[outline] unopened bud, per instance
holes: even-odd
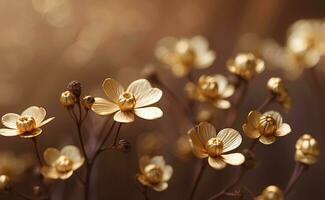
[[[85,96],[82,100],[82,104],[85,109],[87,110],[91,109],[91,108],[95,101],[94,97],[90,96]]]
[[[75,104],[77,100],[75,96],[72,92],[68,91],[66,91],[62,93],[60,99],[61,104],[66,107],[71,107]]]
[[[125,139],[120,139],[122,140],[119,140],[117,147],[117,149],[125,153],[128,153],[130,151],[131,147],[130,143],[129,141]]]
[[[81,83],[75,80],[73,81],[72,81],[68,84],[67,89],[71,92],[78,98],[80,97],[81,93],[81,88],[82,90]]]

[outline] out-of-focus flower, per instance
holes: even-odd
[[[134,121],[134,115],[144,119],[151,120],[156,119],[162,117],[163,113],[162,110],[157,107],[145,107],[159,101],[162,95],[162,91],[157,88],[153,88],[147,79],[140,79],[135,81],[130,84],[126,90],[124,90],[123,86],[114,79],[108,78],[103,83],[103,89],[107,96],[108,100],[99,97],[95,98],[95,102],[92,107],[93,111],[100,115],[108,115],[114,113],[114,120],[118,122],[125,123],[129,123]]]
[[[305,163],[303,164],[311,165],[317,162],[320,152],[318,143],[316,139],[310,135],[308,134],[304,134],[298,139],[295,146],[296,150],[295,155],[295,160],[298,162]]]
[[[62,93],[60,97],[60,101],[62,105],[68,108],[71,107],[73,107],[76,102],[77,102],[77,98],[76,97],[73,93],[69,91],[66,91]]]
[[[140,134],[137,140],[136,145],[137,143],[137,148],[138,154],[143,155],[155,155],[160,154],[163,148],[165,142],[163,137],[158,133],[154,132],[152,133],[148,133]]]
[[[81,102],[84,108],[87,110],[91,109],[91,108],[95,101],[95,98],[91,96],[87,95],[89,96],[86,96],[83,98]]]
[[[234,74],[246,80],[250,80],[258,74],[262,73],[265,69],[265,66],[264,61],[256,57],[254,54],[250,53],[240,53],[235,57],[228,60],[227,65],[228,70],[233,74]]]
[[[139,162],[139,166],[141,174],[138,174],[137,177],[138,181],[145,186],[149,187],[155,190],[156,191],[162,191],[167,189],[168,187],[168,183],[167,183],[170,179],[173,173],[173,169],[170,165],[166,165],[165,162],[164,158],[161,156],[156,156],[150,159],[148,156],[145,156],[141,158]]]
[[[170,68],[174,75],[179,77],[186,76],[193,69],[202,69],[210,67],[215,59],[216,56],[214,51],[209,49],[208,41],[204,37],[200,36],[196,36],[192,38],[183,38],[179,39],[171,37],[164,38],[159,41],[156,50],[156,57],[164,63]]]
[[[221,75],[214,75],[212,76],[202,75],[199,79],[197,84],[191,82],[187,84],[185,89],[189,97],[189,98],[202,102],[208,102],[212,104],[216,107],[222,109],[228,109],[231,105],[229,101],[225,100],[225,98],[227,98],[231,96],[234,92],[234,86],[229,84],[227,78]]]
[[[10,177],[9,177],[6,175],[0,175],[0,192],[3,191],[4,191],[8,190],[11,186],[11,181]]]
[[[256,111],[251,111],[248,115],[247,122],[242,127],[246,136],[250,138],[255,139],[259,138],[260,142],[267,145],[275,142],[277,137],[285,136],[286,135],[291,132],[291,128],[288,124],[284,123],[283,122],[282,116],[278,112],[274,111],[270,111],[266,112],[263,114]]]
[[[223,129],[216,135],[216,130],[212,124],[205,122],[201,122],[200,124],[193,128],[188,131],[188,134],[190,138],[190,142],[192,146],[193,153],[199,158],[204,158],[208,157],[208,161],[210,166],[216,169],[221,169],[225,168],[227,164],[234,165],[241,165],[245,161],[245,157],[240,153],[236,153],[224,154],[238,147],[242,143],[242,138],[239,132],[233,129],[229,128]]]
[[[72,145],[68,145],[61,149],[61,151],[55,148],[47,148],[45,152],[44,153],[44,159],[46,163],[46,165],[42,167],[41,172],[42,173],[44,177],[51,179],[61,179],[63,180],[68,178],[71,177],[74,171],[81,167],[84,162],[84,158],[80,153],[79,149],[76,147]]]
[[[204,109],[203,109],[198,112],[196,117],[196,121],[201,122],[212,122],[214,120],[215,116],[215,114],[213,110],[208,108]]]
[[[258,196],[256,200],[284,200],[284,195],[280,188],[276,186],[272,185],[267,187],[263,190],[263,191],[261,195]]]
[[[32,138],[37,136],[41,134],[43,129],[39,128],[48,123],[52,120],[54,119],[54,117],[44,120],[46,115],[46,111],[43,107],[32,106],[23,111],[21,115],[20,115],[13,113],[8,113],[3,116],[1,120],[3,125],[7,127],[8,128],[4,128],[0,129],[0,134],[4,136],[18,136],[18,135],[23,138]]]
[[[183,135],[179,137],[176,142],[175,156],[181,160],[185,160],[189,159],[192,155],[192,148],[187,135]]]
[[[267,88],[275,98],[277,102],[281,104],[286,111],[288,111],[291,109],[292,105],[292,99],[289,94],[287,89],[286,88],[282,79],[282,78],[277,77],[273,77],[269,79],[267,83]]]

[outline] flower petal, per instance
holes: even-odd
[[[42,133],[42,129],[38,128],[35,129],[29,132],[24,132],[24,133],[19,135],[20,137],[25,138],[33,138],[38,136]]]
[[[247,123],[251,125],[255,128],[257,128],[259,123],[260,118],[262,115],[262,114],[256,111],[252,111],[248,114]]]
[[[102,98],[95,98],[95,101],[93,105],[92,106],[92,110],[96,113],[100,115],[108,115],[113,113],[120,109],[119,108],[117,105]]]
[[[291,127],[287,124],[286,123],[282,123],[278,129],[276,131],[276,136],[284,136],[291,132]]]
[[[154,190],[159,192],[167,189],[168,187],[168,183],[164,182],[160,183],[156,185],[153,185],[152,187]]]
[[[260,142],[266,145],[268,145],[274,143],[276,141],[276,137],[275,136],[267,137],[266,137],[262,135],[259,139]]]
[[[195,61],[195,67],[199,69],[203,69],[211,66],[214,61],[216,57],[216,55],[214,51],[204,51],[200,52],[197,52],[197,57]]]
[[[209,165],[215,169],[219,169],[218,170],[225,168],[227,164],[226,165],[226,161],[225,163],[221,158],[217,158],[209,157],[208,160]]]
[[[242,138],[239,132],[231,128],[226,128],[222,130],[216,136],[222,141],[224,146],[223,147],[223,153],[230,151],[236,148],[241,144],[242,140]]]
[[[53,120],[55,117],[50,117],[52,118],[49,118],[41,122],[38,126],[39,127],[41,127],[46,124]]]
[[[154,164],[154,165],[159,167],[163,169],[165,166],[165,161],[163,157],[164,156],[156,156],[152,158],[151,157],[150,164]]]
[[[115,112],[114,119],[116,122],[126,123],[129,123],[134,121],[134,113],[130,112],[126,112],[118,111],[116,114]]]
[[[108,78],[106,79],[105,79],[102,85],[104,91],[109,101],[116,103],[120,95],[124,92],[124,88],[123,87],[120,83],[113,79],[109,78]]]
[[[213,103],[215,107],[219,108],[220,109],[226,109],[230,108],[231,105],[229,101],[222,99],[220,99],[218,100]]]
[[[216,131],[215,127],[211,124],[207,122],[202,122],[197,126],[196,127],[196,131],[199,139],[202,144],[204,145],[212,138],[216,137]]]
[[[8,113],[4,115],[1,120],[3,125],[9,128],[13,129],[17,129],[16,123],[18,119],[20,116],[18,114],[12,113]]]
[[[162,177],[163,181],[167,181],[170,180],[171,177],[173,173],[173,168],[170,166],[168,165],[164,167],[163,170],[163,179]]]
[[[232,85],[228,85],[225,89],[221,94],[221,95],[223,98],[227,98],[234,94],[235,90],[235,87]]]
[[[151,120],[159,118],[163,116],[163,114],[162,110],[156,107],[146,107],[144,108],[138,108],[134,110],[135,115],[136,115],[141,118],[149,120]]]
[[[4,128],[0,129],[0,135],[5,136],[15,136],[20,135],[20,132],[18,130],[14,129],[9,129]]]
[[[78,168],[84,163],[84,159],[80,152],[78,148],[72,145],[67,145],[69,146],[65,146],[61,151],[61,155],[62,154],[68,157],[73,163],[73,170],[79,169]]]
[[[259,129],[254,128],[251,124],[243,124],[243,126],[242,127],[244,132],[246,136],[252,139],[256,139],[256,138],[260,137],[261,134],[260,133],[258,130]]]
[[[147,92],[148,90],[152,89],[152,87],[149,81],[145,79],[139,79],[137,80],[132,82],[128,87],[126,91],[132,93],[135,97],[137,101],[142,94]]]
[[[279,126],[281,125],[283,121],[282,117],[280,113],[276,111],[269,111],[267,112],[266,112],[262,115],[265,116],[270,116],[276,121],[277,125],[277,127],[281,127]]]
[[[194,154],[199,158],[204,158],[208,157],[207,153],[205,149],[205,143],[202,143],[201,140],[198,135],[197,130],[196,128],[193,128],[188,131],[188,134],[190,138],[190,143]]]
[[[34,118],[36,122],[36,126],[38,127],[44,119],[46,115],[46,110],[44,108],[35,106],[32,106],[28,108],[20,115],[23,116],[29,116]]]
[[[240,165],[245,161],[245,157],[240,153],[234,153],[230,154],[226,154],[222,155],[221,156],[225,162],[231,165],[236,165],[234,166]]]
[[[60,173],[59,176],[60,179],[63,180],[67,179],[71,177],[73,173],[73,170],[70,171],[65,173]]]
[[[144,173],[144,169],[149,163],[150,165],[150,157],[148,156],[142,156],[139,161],[139,167],[141,172]]]
[[[53,165],[60,156],[61,154],[59,150],[55,148],[47,148],[43,154],[44,159],[46,164],[50,166],[54,166]]]
[[[55,169],[55,168],[50,167],[46,166],[43,166],[41,170],[42,175],[47,178],[52,179],[57,179],[59,178],[59,174],[58,173]]]
[[[147,106],[153,104],[157,102],[161,99],[162,95],[162,91],[160,89],[156,88],[150,88],[150,89],[139,94],[136,100],[136,108]]]

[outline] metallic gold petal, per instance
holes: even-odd
[[[162,110],[156,107],[146,107],[144,108],[136,108],[134,111],[135,115],[136,115],[141,118],[149,120],[151,120],[159,118],[163,116],[163,114]]]
[[[73,170],[75,170],[79,168],[84,162],[84,159],[80,152],[78,148],[72,145],[67,145],[69,146],[65,146],[62,150],[61,148],[61,154],[67,156],[73,163]]]
[[[156,88],[152,88],[150,89],[145,91],[138,95],[138,97],[136,99],[136,103],[135,108],[137,108],[147,106],[153,104],[157,102],[161,99],[162,95],[162,91],[160,89]]]
[[[12,113],[8,113],[4,115],[1,120],[3,125],[9,128],[13,129],[17,129],[16,123],[18,119],[20,116],[18,114]]]
[[[145,176],[143,175],[138,174],[137,177],[136,177],[139,182],[145,186],[146,186],[150,185],[147,180]]]
[[[222,155],[221,156],[225,162],[231,165],[236,165],[234,166],[240,165],[245,161],[245,157],[240,153],[234,153],[230,154],[226,154]]]
[[[54,117],[50,117],[52,118],[49,118],[41,122],[38,126],[38,127],[42,127],[44,125],[48,123],[54,119],[56,118]]]
[[[291,132],[291,127],[288,125],[290,124],[282,123],[278,129],[276,131],[276,136],[284,136]]]
[[[20,134],[20,132],[18,130],[14,129],[9,129],[4,128],[0,129],[0,135],[5,136],[16,136]]]
[[[242,127],[244,132],[246,136],[252,139],[256,139],[256,138],[260,137],[260,132],[250,124],[243,124],[243,126]]]
[[[173,168],[170,166],[168,165],[164,167],[163,170],[163,176],[162,180],[165,181],[169,181],[173,173]]]
[[[217,158],[209,157],[208,160],[209,165],[215,169],[216,169],[220,170],[225,168],[227,164],[220,158]]]
[[[118,111],[116,114],[115,112],[114,119],[116,122],[126,123],[129,123],[134,121],[134,113],[130,112],[126,112]]]
[[[221,99],[218,100],[213,103],[215,107],[219,108],[220,109],[226,109],[230,108],[231,105],[229,101]]]
[[[263,114],[264,116],[269,115],[276,121],[277,125],[277,127],[281,127],[279,126],[281,125],[283,121],[282,117],[280,113],[276,111],[269,111],[267,112],[266,112]]]
[[[188,131],[188,134],[190,138],[190,143],[192,147],[193,153],[199,158],[206,158],[208,156],[206,151],[205,148],[205,143],[202,143],[198,135],[197,130],[196,128],[193,128]]]
[[[102,98],[95,98],[95,102],[92,106],[92,110],[98,114],[101,115],[107,115],[111,114],[115,112],[120,109],[119,108],[118,105],[117,105]]]
[[[52,179],[58,179],[59,177],[59,175],[55,169],[55,168],[50,167],[46,166],[43,166],[41,170],[42,175],[47,178]]]
[[[42,129],[38,128],[37,128],[32,131],[28,132],[24,132],[24,133],[19,135],[20,137],[25,138],[31,138],[39,136],[42,132]]]
[[[221,95],[223,98],[227,98],[234,94],[235,90],[235,87],[232,85],[228,85],[225,89]]]
[[[54,166],[53,165],[60,156],[61,154],[59,150],[55,148],[47,148],[43,154],[44,159],[46,164],[50,166]]]
[[[226,128],[222,130],[217,134],[217,136],[223,143],[223,153],[230,151],[236,148],[241,144],[242,140],[242,138],[239,132],[231,128]]]
[[[142,156],[139,161],[139,167],[141,172],[144,173],[144,169],[146,165],[147,166],[150,162],[150,157],[148,156]]]
[[[71,177],[73,173],[73,170],[70,171],[65,173],[61,173],[60,172],[59,177],[61,180],[65,180]]]
[[[259,139],[260,142],[266,145],[268,145],[274,143],[276,141],[276,137],[275,136],[267,137],[266,137],[262,135]]]
[[[20,115],[23,116],[29,116],[34,118],[36,123],[37,128],[40,123],[41,125],[41,123],[44,119],[46,115],[46,110],[44,108],[35,106],[32,106],[28,108]]]
[[[109,101],[116,103],[120,95],[124,92],[124,88],[123,87],[120,83],[113,79],[109,78],[108,78],[106,79],[105,79],[102,85],[104,91]]]
[[[152,187],[154,190],[159,192],[167,189],[168,187],[168,183],[164,182],[160,183],[156,185],[153,185]]]
[[[218,89],[219,93],[223,93],[225,90],[228,84],[228,81],[226,77],[222,75],[218,74],[214,75],[213,76],[213,77],[217,83],[218,87]]]
[[[130,92],[131,93],[135,96],[136,100],[140,99],[142,95],[152,88],[152,87],[149,81],[145,79],[139,79],[137,80],[132,82],[128,87],[126,91]]]
[[[197,129],[196,131],[199,139],[202,144],[204,145],[212,138],[216,137],[216,132],[215,127],[211,124],[207,122],[202,122],[195,128]]]
[[[263,60],[259,59],[257,59],[256,62],[256,72],[259,73],[263,72],[265,69],[265,65]]]
[[[260,116],[261,118],[262,114],[256,111],[252,111],[248,114],[247,123],[251,124],[254,128],[257,128],[259,124]]]

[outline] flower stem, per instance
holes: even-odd
[[[188,200],[192,200],[194,198],[196,190],[197,190],[199,183],[202,177],[202,176],[207,164],[205,160],[201,160],[203,161],[199,164],[201,165],[195,177],[193,185],[189,196]]]
[[[27,195],[17,191],[13,189],[12,188],[9,192],[14,196],[20,198],[18,199],[29,200],[33,200],[33,198]]]
[[[268,99],[267,97],[264,102],[258,107],[257,111],[261,112],[262,111],[269,105],[273,102],[274,98],[273,94],[272,96],[271,94],[269,97],[268,95]]]
[[[40,166],[41,168],[43,165],[39,151],[37,139],[36,137],[33,137],[32,140],[35,152],[36,155]]]
[[[301,176],[308,168],[308,166],[300,163],[298,162],[297,162],[294,169],[290,179],[287,185],[284,194],[285,192],[285,196],[288,196],[290,192],[293,188],[293,187],[297,182]]]
[[[144,199],[145,200],[150,200],[148,194],[148,187],[146,186],[144,186],[142,192]]]

